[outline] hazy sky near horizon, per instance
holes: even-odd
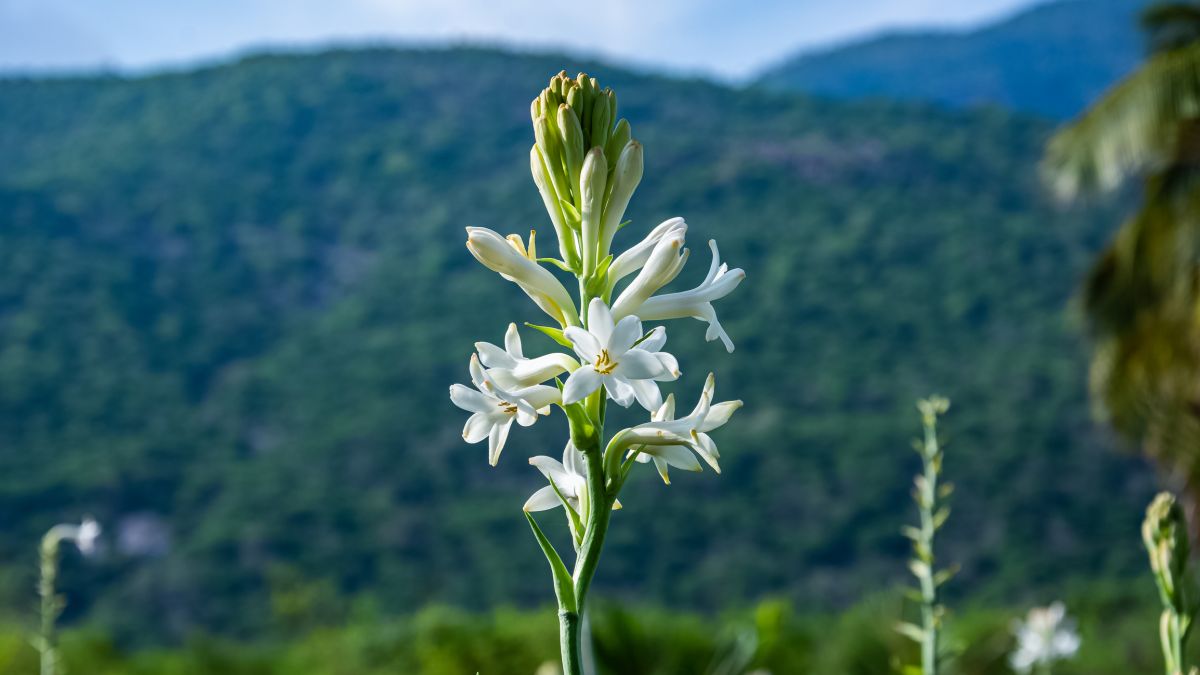
[[[150,68],[221,57],[231,53],[266,46],[304,46],[369,40],[486,42],[533,48],[561,48],[638,65],[731,78],[742,77],[799,49],[813,48],[892,27],[931,26],[968,26],[991,20],[1036,2],[1032,0],[866,0],[850,3],[825,0],[608,0],[601,2],[522,0],[442,0],[436,3],[399,0],[0,0],[0,68]]]

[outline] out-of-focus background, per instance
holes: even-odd
[[[75,673],[530,673],[556,653],[551,586],[519,506],[541,482],[524,457],[554,453],[563,429],[548,423],[514,435],[498,468],[460,438],[463,415],[446,400],[446,385],[463,379],[474,339],[499,341],[509,320],[536,320],[525,298],[475,263],[463,247],[465,225],[550,232],[528,169],[529,103],[553,73],[586,71],[612,87],[646,150],[646,177],[632,203],[626,245],[665,217],[686,216],[694,243],[718,236],[723,257],[749,275],[721,312],[737,352],[703,341],[701,324],[672,326],[679,361],[714,363],[725,395],[746,401],[737,424],[722,432],[723,474],[683,475],[666,487],[648,470],[623,495],[596,587],[596,650],[610,673],[702,673],[750,634],[773,673],[881,673],[909,652],[890,625],[902,612],[908,546],[898,529],[916,516],[906,494],[919,460],[908,448],[919,427],[913,401],[934,391],[951,397],[946,472],[958,489],[938,554],[962,569],[947,589],[965,651],[963,673],[1007,673],[1011,617],[1061,598],[1079,619],[1084,646],[1062,673],[1155,672],[1157,598],[1137,531],[1145,505],[1160,486],[1183,487],[1176,464],[1146,460],[1144,437],[1114,432],[1102,396],[1090,396],[1085,278],[1126,217],[1142,202],[1138,185],[1067,204],[1055,198],[1039,171],[1048,138],[1148,57],[1140,0],[586,3],[221,0],[210,2],[0,0],[0,673],[29,672],[36,542],[50,525],[91,513],[107,526],[98,556],[64,555],[65,657]],[[695,390],[705,373],[686,372],[683,387]]]

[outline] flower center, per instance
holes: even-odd
[[[518,407],[514,404],[510,403],[506,401],[498,401],[497,404],[505,414],[511,415],[515,415],[518,411]]]
[[[594,368],[597,373],[603,375],[609,374],[616,368],[617,363],[611,360],[609,353],[607,349],[602,349],[600,354],[596,359],[594,363]]]

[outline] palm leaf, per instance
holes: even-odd
[[[1118,84],[1080,118],[1054,136],[1049,143],[1043,169],[1051,184],[1061,196],[1071,197],[1086,189],[1111,190],[1130,176],[1164,169],[1174,160],[1181,126],[1200,114],[1200,43],[1192,43],[1187,46],[1154,55],[1136,72]]]

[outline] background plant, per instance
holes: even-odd
[[[907,674],[937,675],[948,651],[940,638],[945,609],[939,600],[941,586],[947,582],[954,573],[953,569],[937,569],[934,543],[936,534],[944,525],[950,513],[946,500],[952,491],[952,484],[940,482],[944,456],[937,434],[937,419],[949,409],[949,400],[935,396],[918,402],[924,434],[921,440],[914,442],[914,446],[922,461],[922,471],[914,480],[913,499],[917,505],[920,518],[918,526],[906,526],[902,532],[912,543],[914,557],[909,564],[910,570],[917,580],[918,588],[910,594],[920,605],[921,625],[904,622],[898,625],[898,630],[920,646],[920,666],[906,666],[903,670]]]

